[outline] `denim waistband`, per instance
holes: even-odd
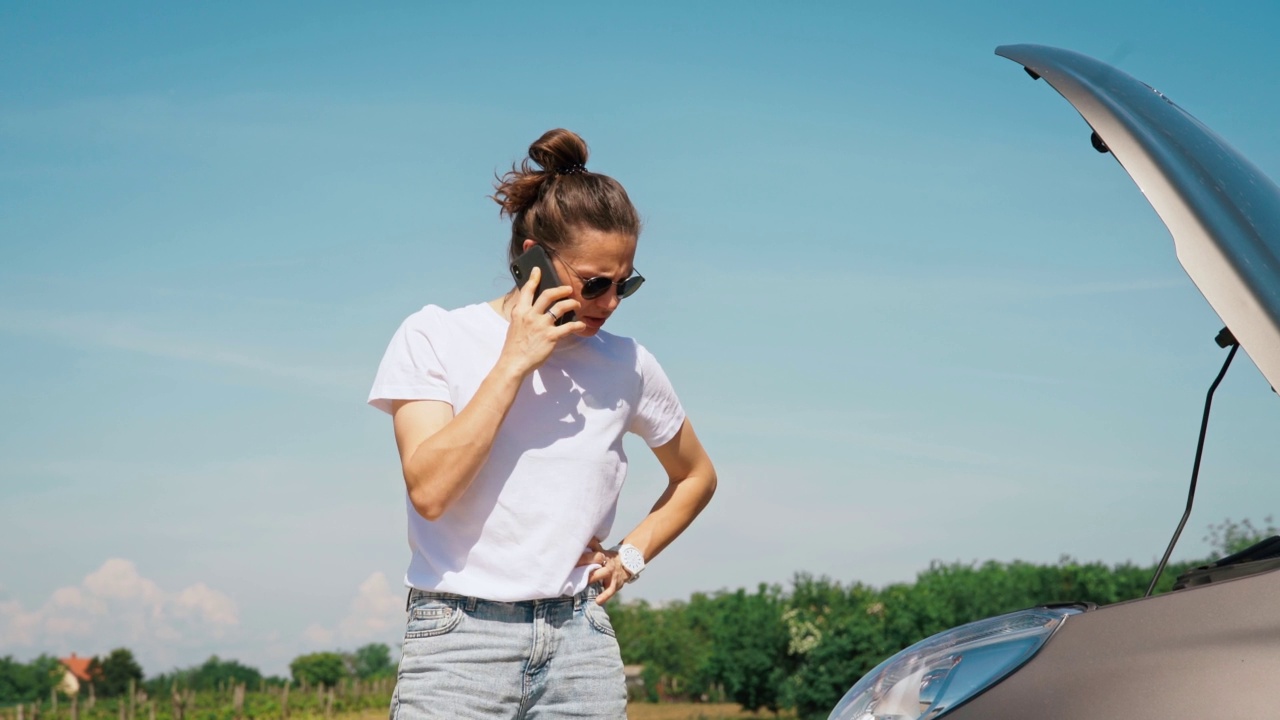
[[[501,604],[519,607],[535,607],[561,603],[573,603],[576,610],[584,601],[593,600],[602,592],[603,588],[600,583],[594,583],[573,596],[568,595],[550,598],[505,602],[438,591],[409,588],[406,600],[406,613],[416,598],[433,598],[454,601],[465,607],[468,612],[474,611],[478,603]]]

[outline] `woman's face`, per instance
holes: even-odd
[[[590,299],[583,298],[581,293],[584,280],[596,277],[610,277],[616,284],[633,274],[633,262],[638,239],[628,234],[581,228],[573,232],[573,244],[550,253],[561,282],[573,288],[573,298],[581,304],[576,313],[576,319],[584,323],[587,327],[576,334],[586,337],[594,336],[617,308],[620,302],[615,284],[598,297]],[[526,250],[535,243],[526,239],[524,246]]]

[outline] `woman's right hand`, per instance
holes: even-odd
[[[560,339],[586,328],[585,324],[576,320],[557,326],[556,318],[578,309],[580,303],[571,297],[573,292],[570,286],[561,286],[544,291],[534,300],[534,294],[541,276],[541,269],[536,267],[531,270],[529,280],[517,292],[510,314],[510,323],[499,362],[504,363],[523,376],[540,366],[549,356]]]

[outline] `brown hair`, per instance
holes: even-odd
[[[554,129],[546,132],[529,147],[528,157],[498,179],[492,197],[501,207],[500,214],[512,218],[512,231],[508,259],[513,260],[522,252],[524,239],[533,239],[554,251],[573,245],[573,229],[585,227],[604,232],[619,232],[638,237],[642,228],[639,216],[622,185],[609,176],[587,171],[588,148],[584,140],[575,133],[564,129]]]

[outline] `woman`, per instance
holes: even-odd
[[[410,548],[408,621],[391,718],[625,718],[626,690],[619,650],[603,604],[693,522],[715,490],[716,474],[660,365],[639,343],[601,330],[620,302],[644,282],[632,265],[640,231],[639,216],[619,182],[586,169],[587,147],[578,135],[560,128],[546,133],[530,147],[528,158],[501,178],[493,198],[512,221],[510,261],[539,245],[563,284],[535,295],[542,272],[533,268],[527,281],[502,297],[453,310],[429,306],[407,318],[394,336],[379,368],[368,402],[391,414],[406,485]],[[618,495],[628,468],[621,437],[629,430],[643,437],[669,476],[668,486],[648,515],[608,550]]]

